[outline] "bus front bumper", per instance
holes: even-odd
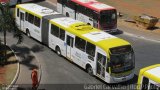
[[[116,28],[114,29],[102,30],[108,33],[112,33],[110,34],[114,33],[117,33],[118,31],[118,29]]]
[[[118,83],[127,81],[133,78],[134,77],[134,73],[131,73],[130,75],[122,77],[111,77],[110,82],[111,83]]]

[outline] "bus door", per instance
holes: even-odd
[[[25,16],[23,11],[20,11],[20,28],[23,32],[24,30],[24,16]]]
[[[72,36],[68,35],[67,36],[67,41],[66,39],[67,44],[66,48],[67,54],[67,59],[68,57],[71,61],[73,59],[72,55],[73,51],[73,46],[74,38]]]
[[[98,76],[103,79],[105,78],[105,72],[106,60],[106,56],[102,55],[104,54],[98,53],[97,54],[97,70],[96,68],[97,72],[97,76]]]

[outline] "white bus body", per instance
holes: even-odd
[[[134,58],[133,60],[131,55],[131,61],[129,58],[129,63],[133,64],[133,66],[127,71],[121,71],[120,75],[118,72],[112,76],[111,70],[113,71],[114,69],[112,70],[110,64],[109,66],[110,61],[114,62],[111,57],[112,54],[108,54],[109,47],[113,47],[111,52],[115,53],[115,50],[122,50],[120,49],[114,49],[118,47],[118,48],[122,46],[124,50],[125,49],[129,46],[130,54],[133,54],[132,49],[129,43],[124,40],[120,39],[116,37],[99,30],[94,28],[87,24],[80,21],[78,21],[68,17],[64,17],[63,15],[52,10],[48,8],[40,6],[36,4],[18,4],[20,5],[16,5],[16,21],[19,26],[20,29],[29,36],[30,36],[48,46],[52,49],[56,51],[57,53],[58,54],[63,56],[85,69],[91,74],[92,74],[98,77],[108,83],[116,83],[125,81],[130,79],[134,76],[133,72],[134,68]],[[125,57],[129,57],[127,55],[126,53]],[[121,43],[121,45],[119,45],[117,44]],[[114,54],[112,57],[115,57]],[[118,57],[117,60],[119,61]],[[108,59],[111,58],[110,60]]]

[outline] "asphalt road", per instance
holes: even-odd
[[[59,57],[56,53],[49,48],[45,46],[42,45],[42,44],[31,38],[28,38],[25,34],[24,36],[24,40],[22,46],[25,45],[25,47],[30,48],[35,47],[39,47],[37,51],[38,52],[34,52],[35,57],[40,61],[42,70],[42,75],[40,89],[53,90],[57,90],[57,88],[59,88],[63,90],[70,90],[68,87],[68,86],[73,88],[74,87],[81,89],[84,89],[85,87],[84,83],[85,84],[104,84],[108,86],[109,85],[100,80],[94,77],[89,76],[85,71],[76,65],[70,62],[64,58],[63,57]],[[135,84],[137,81],[137,77],[136,75],[138,75],[140,69],[149,65],[160,63],[160,43],[158,43],[137,38],[122,34],[118,34],[120,35],[116,35],[116,36],[124,39],[130,42],[133,46],[135,53],[136,58],[135,62],[136,66],[135,70],[135,78],[132,80],[128,82],[119,84],[119,85],[123,85],[125,86],[129,84]],[[7,40],[8,45],[12,46],[15,44],[16,40],[17,39],[12,38],[12,36],[9,32],[7,35]],[[53,9],[54,8],[52,5],[48,4],[45,2],[40,2],[39,4],[49,7]],[[3,35],[1,34],[0,34],[1,37]]]

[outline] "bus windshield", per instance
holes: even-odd
[[[110,29],[114,27],[116,25],[117,21],[117,17],[116,10],[106,10],[108,11],[103,11],[101,12],[100,21],[101,29]]]
[[[134,60],[135,59],[133,51],[131,47],[132,46],[124,46],[122,47],[114,48],[110,49],[111,53],[110,57],[111,67],[111,72],[114,73],[120,73],[126,71],[128,71],[134,69],[135,66],[134,63],[135,65]]]

